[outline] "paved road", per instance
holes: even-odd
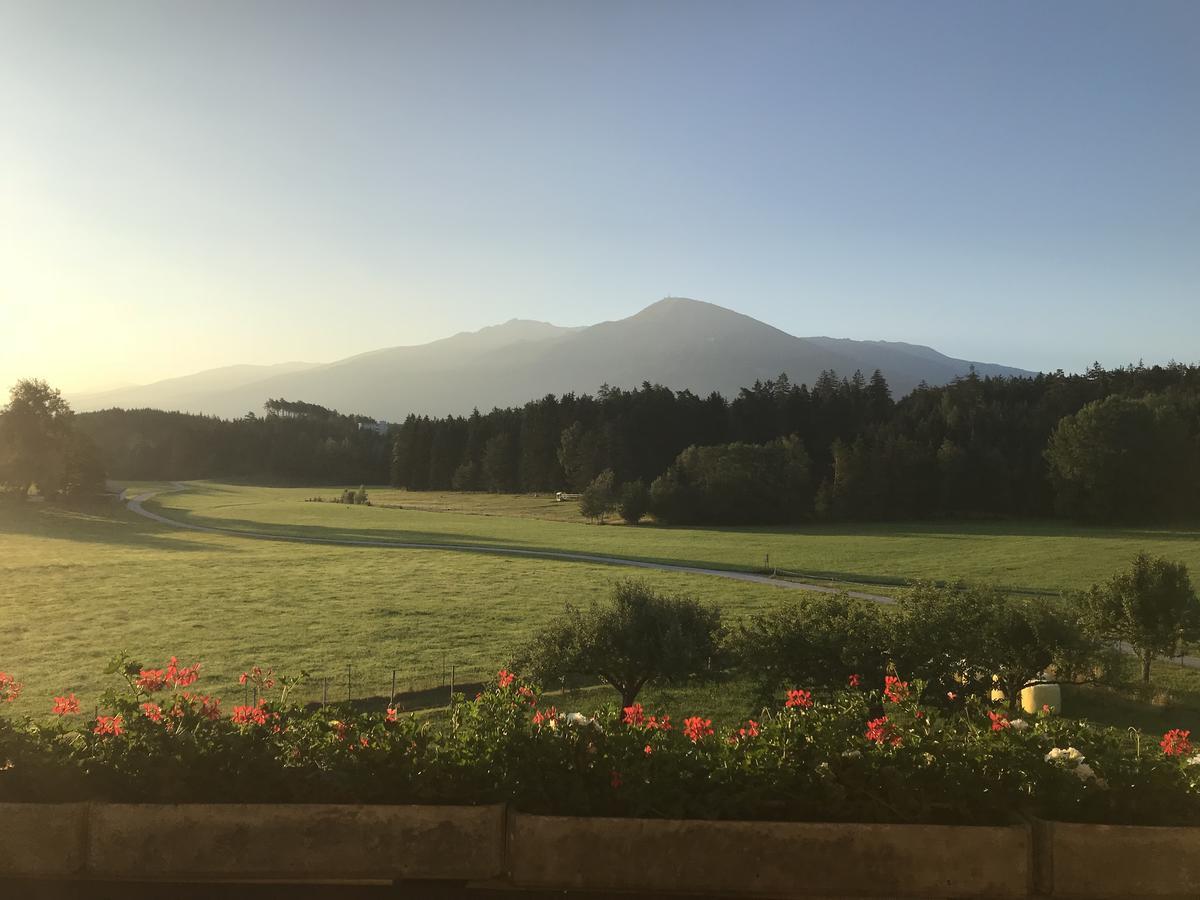
[[[825,585],[805,583],[745,572],[660,563],[625,558],[558,551],[534,550],[506,546],[317,538],[220,528],[179,521],[145,509],[142,504],[159,494],[187,490],[189,485],[175,481],[172,491],[151,491],[140,494],[128,501],[128,510],[165,525],[195,531],[251,539],[307,544],[396,549],[416,549],[479,553],[508,556],[515,556],[630,567],[687,574],[711,576],[787,589],[826,593],[839,593],[840,589]],[[893,598],[871,593],[851,591],[850,596],[882,604],[894,603]]]

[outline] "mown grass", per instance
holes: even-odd
[[[252,540],[171,529],[118,508],[74,512],[46,504],[0,505],[0,671],[14,672],[26,687],[22,700],[1,712],[39,715],[50,708],[49,696],[74,690],[88,709],[113,680],[101,672],[109,656],[125,648],[145,662],[160,662],[172,654],[205,662],[203,689],[230,698],[241,696],[236,675],[254,663],[329,677],[331,700],[345,696],[347,663],[354,695],[388,693],[392,669],[398,669],[399,689],[436,680],[443,667],[455,666],[459,682],[491,672],[540,620],[560,611],[565,601],[584,603],[607,595],[614,581],[632,572],[609,566],[447,552],[313,546]],[[706,577],[635,571],[661,589],[686,592],[723,605],[733,617],[768,608],[783,597],[781,589]],[[320,682],[314,679],[305,697],[320,699]]]
[[[1200,573],[1200,530],[1089,528],[1050,522],[989,521],[816,525],[797,528],[675,528],[653,525],[589,525],[579,517],[574,503],[556,503],[553,497],[408,492],[371,488],[372,507],[303,502],[321,493],[312,489],[270,488],[198,483],[185,492],[162,496],[154,502],[163,514],[182,521],[306,537],[510,546],[533,551],[570,551],[709,567],[760,570],[766,566],[812,574],[838,582],[881,582],[926,579],[951,581],[961,579],[1020,589],[1055,591],[1083,589],[1124,567],[1138,550],[1145,550],[1182,561]]]

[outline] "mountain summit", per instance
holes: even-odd
[[[380,349],[328,364],[280,370],[269,367],[235,367],[237,378],[226,368],[217,379],[208,372],[140,387],[72,398],[77,410],[124,406],[151,406],[232,417],[259,410],[269,397],[301,400],[394,422],[410,414],[466,414],[472,410],[520,404],[548,393],[593,392],[603,384],[630,388],[647,381],[703,395],[715,390],[732,397],[742,387],[786,372],[793,382],[812,384],[822,370],[832,369],[843,375],[881,369],[898,398],[922,381],[939,385],[966,374],[972,366],[982,375],[1024,375],[1024,370],[948,357],[928,347],[902,343],[794,336],[733,310],[694,299],[667,297],[626,318],[581,328],[565,328],[539,321],[517,320],[421,345]]]

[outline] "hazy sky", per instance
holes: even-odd
[[[0,386],[37,374],[71,391],[145,381],[236,362],[324,361],[383,346],[414,343],[520,316],[573,325],[626,316],[669,293],[729,306],[794,333],[925,342],[953,355],[1042,369],[1200,356],[1200,2],[1146,2],[639,2],[305,3],[0,1]]]

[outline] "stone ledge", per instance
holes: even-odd
[[[1030,896],[1032,884],[1032,838],[1029,826],[998,827],[660,820],[539,816],[509,813],[508,857],[511,879],[518,887],[567,889],[626,890],[780,897],[855,896],[944,898],[1005,898]]]

